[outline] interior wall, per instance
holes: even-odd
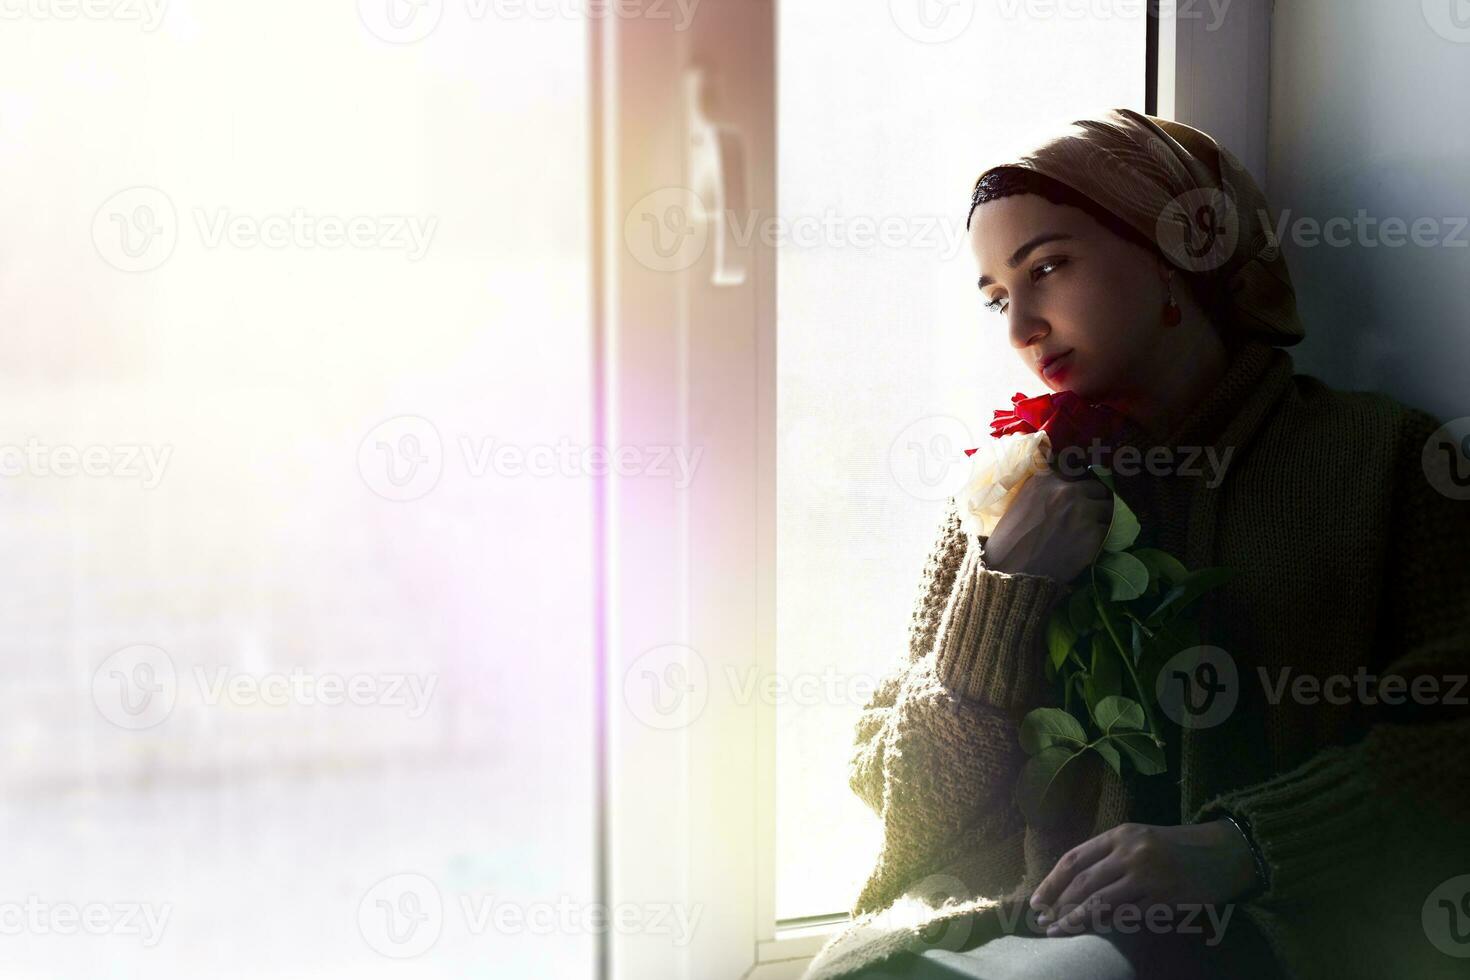
[[[1281,236],[1307,328],[1306,340],[1290,350],[1300,372],[1316,375],[1335,388],[1379,390],[1448,419],[1470,414],[1464,382],[1470,367],[1470,136],[1470,7],[1464,0],[1284,0],[1275,4],[1272,32],[1266,192],[1285,234]]]

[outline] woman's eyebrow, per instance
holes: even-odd
[[[1007,265],[1013,269],[1017,267],[1031,251],[1047,243],[1058,240],[1068,240],[1075,237],[1067,233],[1059,232],[1043,232],[1021,245],[1007,261]],[[993,284],[995,280],[988,275],[980,275],[977,284],[978,288],[983,290],[987,285]]]

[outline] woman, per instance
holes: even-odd
[[[1228,566],[1236,575],[1201,601],[1201,636],[1225,657],[1209,680],[1227,708],[1169,730],[1167,775],[1119,777],[1095,759],[1057,824],[1028,826],[1012,796],[1024,760],[1016,729],[1027,710],[1056,701],[1042,670],[1045,618],[1099,549],[1112,509],[1097,480],[1045,474],[1030,479],[989,537],[970,533],[951,497],[925,570],[904,662],[881,682],[858,721],[850,785],[883,821],[883,850],[852,910],[854,922],[816,955],[805,980],[839,977],[1359,977],[1463,975],[1470,952],[1470,727],[1464,682],[1470,663],[1470,503],[1451,494],[1464,463],[1431,416],[1376,393],[1336,391],[1294,369],[1285,349],[1304,335],[1263,195],[1233,155],[1197,129],[1128,110],[1083,121],[980,176],[972,196],[970,230],[982,302],[1046,389],[1072,392],[1126,422],[1111,459],[1125,446],[1159,465],[1115,467],[1117,491],[1141,517],[1142,539],[1193,567]]]

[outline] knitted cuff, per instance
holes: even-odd
[[[987,569],[979,557],[978,539],[971,538],[971,548],[955,580],[954,591],[939,628],[936,646],[936,671],[944,684],[962,696],[1008,711],[1023,712],[1040,704],[1045,692],[1044,655],[1040,642],[1054,601],[1064,587],[1049,577],[1019,573],[1013,574]]]
[[[1373,849],[1380,824],[1374,814],[1375,795],[1362,766],[1361,755],[1351,747],[1334,746],[1323,750],[1292,771],[1260,784],[1231,792],[1205,803],[1189,822],[1202,823],[1230,814],[1245,818],[1267,866],[1270,887],[1252,899],[1262,903],[1303,901],[1336,885],[1354,859]]]

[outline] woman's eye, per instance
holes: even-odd
[[[1004,313],[1008,304],[1000,299],[995,299],[985,304],[985,309],[995,313]]]
[[[1033,268],[1031,276],[1033,282],[1060,267],[1066,263],[1066,259],[1062,259],[1058,258],[1044,261]]]

